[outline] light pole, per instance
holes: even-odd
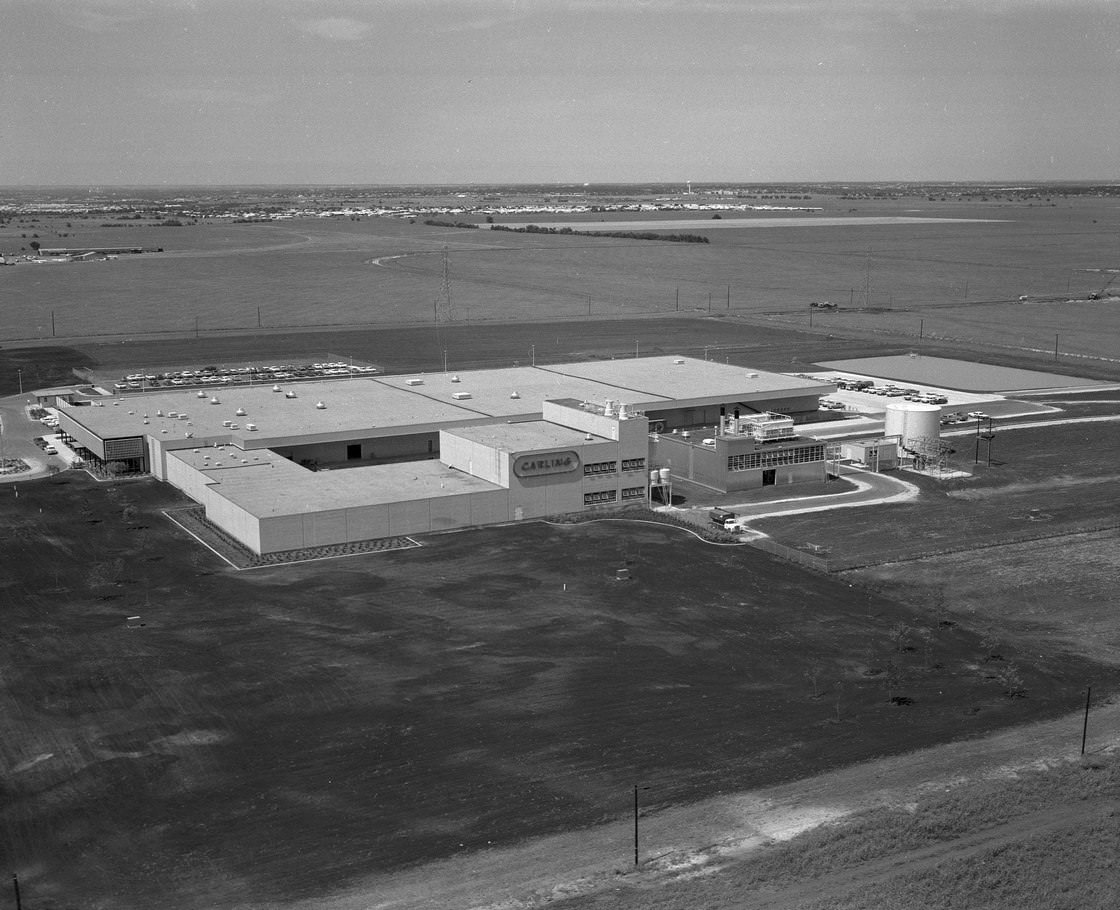
[[[23,392],[22,379],[22,369],[17,368],[17,374],[19,385],[19,393],[22,397]]]

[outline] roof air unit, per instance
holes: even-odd
[[[424,379],[414,379],[416,378],[406,380],[406,384],[410,386],[419,386],[424,384]]]
[[[252,431],[256,431],[258,428],[256,424],[250,423],[245,424],[247,430]]]
[[[467,392],[456,392],[452,394],[453,399],[458,400],[463,400],[472,398],[471,393]]]

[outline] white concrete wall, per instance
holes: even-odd
[[[440,460],[451,467],[503,487],[509,487],[511,454],[503,450],[449,433],[440,432]]]

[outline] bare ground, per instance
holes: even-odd
[[[574,908],[631,904],[624,892],[673,888],[690,879],[702,893],[706,878],[716,877],[770,844],[863,810],[886,806],[904,806],[930,791],[951,789],[976,780],[998,778],[1074,760],[1080,752],[1082,712],[1078,711],[1056,720],[861,764],[794,783],[718,797],[688,806],[664,808],[640,819],[642,870],[633,872],[633,819],[624,816],[611,825],[534,840],[513,848],[464,855],[384,876],[373,876],[341,893],[286,905],[293,910],[527,910],[568,898]],[[737,895],[736,908],[766,907],[787,910],[822,901],[879,880],[927,868],[950,857],[960,857],[1019,839],[1042,828],[1072,825],[1077,808],[1065,813],[1023,818],[948,843],[870,862],[776,895],[764,892]],[[1120,703],[1095,707],[1090,718],[1089,752],[1099,753],[1120,747]],[[700,893],[681,906],[703,905]],[[240,910],[262,910],[267,905],[245,904]]]

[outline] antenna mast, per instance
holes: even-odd
[[[449,268],[449,254],[446,246],[443,251],[442,270],[442,282],[439,296],[437,299],[437,306],[441,306],[443,310],[444,321],[449,322],[453,320],[453,309]]]

